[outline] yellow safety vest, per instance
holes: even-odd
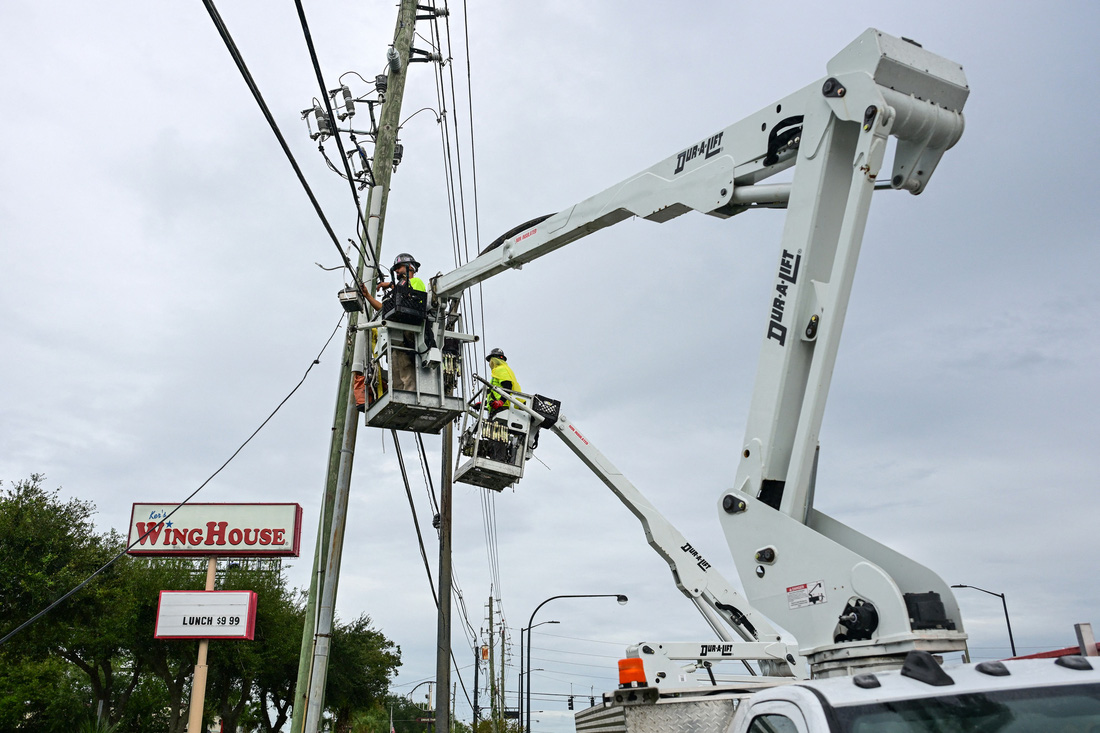
[[[494,386],[498,386],[502,385],[513,391],[522,391],[521,387],[513,371],[506,362],[500,362],[492,370],[490,383]],[[488,396],[489,401],[500,400],[504,400],[507,406],[508,402],[502,394],[491,389]],[[510,386],[506,385],[505,382],[510,382]]]

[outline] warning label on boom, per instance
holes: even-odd
[[[824,589],[824,581],[821,580],[810,583],[802,584],[786,588],[789,609],[795,609],[815,605],[822,604],[827,602]]]

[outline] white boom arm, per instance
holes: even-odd
[[[831,60],[823,79],[688,147],[646,170],[570,208],[521,229],[464,266],[432,280],[436,295],[449,296],[502,271],[520,266],[595,231],[635,215],[660,223],[692,210],[726,218],[756,206],[787,206],[788,212],[769,305],[757,377],[734,486],[720,501],[720,519],[750,603],[793,634],[812,663],[922,649],[939,652],[961,649],[965,636],[952,592],[934,573],[812,509],[818,436],[873,190],[887,186],[917,194],[923,190],[944,152],[957,142],[963,131],[962,109],[970,90],[960,66],[907,41],[869,29]],[[878,183],[889,138],[897,139],[889,183]],[[771,175],[795,165],[792,184],[756,185]],[[687,581],[684,591],[706,592]]]
[[[806,668],[795,645],[785,643],[767,618],[759,614],[705,558],[701,551],[687,540],[611,462],[562,414],[551,428],[583,463],[588,466],[640,521],[649,544],[668,564],[678,588],[693,602],[723,643],[705,642],[678,645],[677,649],[691,649],[689,659],[722,659],[759,660],[768,673],[774,675],[806,677]],[[742,640],[737,642],[730,633],[731,627]]]

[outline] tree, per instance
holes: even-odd
[[[80,672],[62,660],[50,657],[42,660],[20,659],[7,653],[0,661],[0,691],[0,730],[38,733],[71,732],[89,715],[88,690]]]
[[[426,733],[429,724],[421,721],[427,718],[434,718],[434,712],[418,705],[405,696],[387,694],[370,708],[359,710],[352,714],[351,730],[355,733],[390,733],[391,725],[396,733]],[[460,733],[466,733],[469,728],[457,723],[456,730]]]
[[[0,646],[0,731],[39,733],[81,730],[184,733],[197,645],[195,641],[157,640],[153,636],[160,591],[203,588],[203,573],[194,560],[182,558],[145,558],[120,555],[126,542],[115,530],[97,534],[92,523],[94,504],[76,499],[62,500],[59,489],[45,490],[41,474],[5,487],[0,482],[0,636],[5,635],[89,578],[78,592]],[[292,704],[304,612],[300,592],[288,588],[280,568],[257,571],[230,567],[222,576],[221,588],[256,590],[258,599],[255,641],[213,641],[208,659],[210,673],[205,712],[219,714],[229,731],[239,724],[273,733],[285,724]],[[349,624],[335,625],[326,699],[338,731],[350,731],[353,715],[379,707],[386,696],[391,678],[400,664],[400,649],[371,625],[365,613]]]
[[[326,684],[325,706],[333,713],[335,733],[350,733],[352,713],[370,709],[384,700],[392,677],[400,665],[400,648],[371,626],[369,615],[363,614],[349,624],[336,624],[333,633],[330,664]]]
[[[275,602],[278,607],[266,613],[263,626],[257,623],[257,637],[263,640],[260,665],[255,678],[256,696],[253,715],[259,722],[264,733],[278,732],[290,717],[294,696],[294,689],[297,677],[301,635],[305,616],[302,595],[296,592],[282,594]],[[263,605],[272,605],[270,601]]]
[[[9,488],[0,487],[0,634],[7,634],[33,614],[46,607],[109,561],[122,547],[122,539],[114,532],[97,536],[91,521],[94,504],[76,499],[61,501],[58,488],[50,491],[43,487],[44,476],[35,473],[30,479],[18,481]],[[141,675],[141,665],[122,651],[124,637],[128,634],[132,604],[117,568],[112,567],[80,593],[80,598],[67,600],[39,622],[23,630],[0,649],[4,663],[61,658],[86,674],[92,708],[96,715],[117,722]]]
[[[131,635],[127,645],[133,655],[140,660],[146,673],[160,682],[159,689],[162,695],[161,707],[167,720],[164,729],[169,733],[182,733],[186,728],[190,686],[197,654],[197,643],[155,639],[153,634],[161,590],[194,590],[204,587],[204,576],[190,558],[143,558],[127,557],[127,564],[133,594],[137,600],[131,620]],[[149,727],[133,727],[134,730],[149,730]]]
[[[290,693],[296,673],[304,613],[296,601],[297,592],[287,588],[281,568],[266,570],[248,570],[231,567],[222,578],[221,589],[254,590],[257,594],[257,612],[254,639],[250,641],[221,641],[211,644],[209,660],[210,668],[208,707],[220,717],[226,730],[234,730],[240,722],[262,726],[267,730],[278,730],[286,720],[291,700]],[[266,704],[276,699],[276,715],[274,723],[269,719]]]

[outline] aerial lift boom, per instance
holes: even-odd
[[[749,603],[740,613],[759,612],[793,634],[816,675],[841,674],[860,667],[892,666],[910,649],[943,652],[961,649],[966,638],[951,590],[931,571],[813,509],[813,492],[819,432],[873,190],[880,187],[922,193],[944,152],[956,143],[963,131],[962,109],[969,92],[961,67],[910,42],[869,29],[827,63],[826,77],[734,124],[692,144],[654,166],[570,208],[521,228],[464,266],[432,280],[437,297],[455,297],[466,288],[507,269],[518,267],[584,236],[634,215],[661,223],[694,209],[723,219],[756,207],[787,207],[787,216],[765,322],[763,345],[734,488],[721,496],[719,516]],[[879,181],[889,139],[896,139],[891,176]],[[795,174],[790,184],[760,184],[793,165]],[[590,462],[605,481],[615,475]],[[691,577],[684,592],[697,590]],[[687,569],[670,562],[676,574]]]
[[[654,507],[644,495],[562,414],[550,427],[585,465],[589,467],[640,521],[649,544],[668,564],[677,586],[696,606],[723,644],[709,655],[714,659],[757,660],[768,675],[806,677],[807,670],[796,645],[786,642],[767,618],[758,613],[720,572],[707,561],[700,549],[694,545]],[[651,644],[648,654],[656,654],[658,648],[671,659],[700,659],[707,656],[710,645],[703,643],[687,643],[687,655],[676,652],[667,655],[671,644]],[[734,630],[741,640],[736,640],[729,632]]]

